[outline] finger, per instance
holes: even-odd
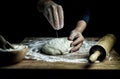
[[[70,46],[75,46],[80,43],[83,42],[83,38],[80,37],[78,38],[70,44],[72,45]]]
[[[72,32],[71,32],[70,36],[67,38],[72,41],[73,41],[76,35],[76,33]]]
[[[79,49],[82,45],[84,43],[81,43],[79,44],[70,50],[70,52],[74,52],[78,50],[79,50]]]
[[[53,17],[52,11],[49,7],[48,12],[48,20],[52,26],[54,26]]]
[[[44,13],[44,15],[48,21],[52,26],[54,26],[53,19],[52,15],[53,17],[52,12],[52,11],[49,7]]]
[[[56,6],[52,5],[53,13],[53,17],[54,25],[54,29],[59,30],[59,23],[58,14]]]
[[[58,8],[57,11],[58,9],[58,13],[59,21],[60,29],[63,28],[64,24],[64,16],[63,9],[61,5],[60,5],[56,8]]]

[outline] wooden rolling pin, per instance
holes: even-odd
[[[101,38],[96,44],[97,45],[92,46],[90,50],[89,49],[89,53],[90,55],[88,60],[93,63],[97,60],[99,61],[103,61],[106,57],[107,56],[109,56],[109,53],[113,47],[116,41],[116,37],[112,34],[107,34]]]

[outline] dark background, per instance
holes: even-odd
[[[0,1],[1,8],[0,9],[0,30],[0,34],[4,36],[6,39],[7,40],[12,43],[18,43],[22,41],[25,37],[47,37],[47,36],[51,37],[55,37],[56,35],[55,31],[48,22],[43,15],[43,14],[38,12],[36,7],[37,3],[37,0],[7,0],[3,1]],[[87,37],[101,37],[108,33],[114,33],[118,40],[115,46],[115,48],[118,52],[119,50],[119,44],[120,46],[119,39],[119,5],[117,0],[108,1],[102,0],[52,0],[55,1],[57,3],[62,5],[64,10],[65,16],[65,24],[64,26],[65,28],[61,30],[59,30],[59,36],[68,36],[70,32],[75,26],[78,20],[78,17],[80,17],[79,13],[81,8],[84,9],[85,7],[89,7],[90,9],[91,14],[90,16],[90,20],[87,27],[83,33],[84,36]]]

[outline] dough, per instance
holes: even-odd
[[[50,55],[59,55],[68,54],[70,51],[72,47],[70,47],[70,45],[72,41],[70,41],[66,38],[68,37],[65,37],[61,38],[55,38],[47,42],[42,48],[42,52]]]

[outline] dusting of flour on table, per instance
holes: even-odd
[[[79,50],[73,53],[71,53],[64,55],[57,55],[55,56],[51,55],[47,55],[40,52],[42,51],[40,51],[43,45],[47,43],[47,41],[51,40],[52,39],[54,38],[37,38],[33,40],[29,40],[23,44],[28,45],[28,49],[29,49],[26,56],[25,55],[25,59],[31,59],[40,60],[48,62],[61,62],[76,63],[87,63],[88,62],[87,58],[89,54],[89,50],[92,46],[96,44],[96,41],[92,40],[89,40],[85,39],[82,46],[81,46]]]
[[[5,50],[0,48],[0,51],[4,51],[2,52],[9,51],[15,51],[20,50],[24,48],[27,48],[27,46],[23,45],[13,45],[14,49],[10,48],[11,49],[5,49]]]

